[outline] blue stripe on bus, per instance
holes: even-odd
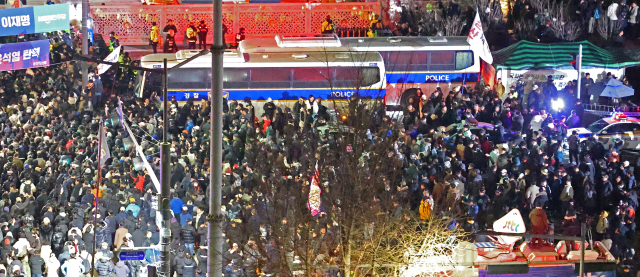
[[[228,99],[244,100],[246,98],[257,101],[270,99],[275,100],[296,100],[300,97],[308,98],[310,94],[317,98],[320,97],[324,99],[347,99],[356,93],[363,97],[384,97],[386,89],[331,89],[319,88],[317,89],[303,89],[299,90],[291,89],[268,89],[270,90],[260,89],[255,90],[247,89],[240,90],[228,89],[224,90],[229,93]],[[169,90],[168,95],[171,100],[174,96],[177,101],[186,101],[191,98],[196,101],[208,98],[209,90]]]
[[[480,74],[478,73],[397,73],[399,72],[390,73],[386,72],[386,82],[389,83],[453,83],[472,82],[477,82],[479,78]]]

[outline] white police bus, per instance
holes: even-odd
[[[387,86],[385,99],[387,105],[406,105],[410,98],[415,98],[418,87],[428,95],[440,87],[444,93],[463,85],[474,85],[479,79],[481,69],[479,57],[472,51],[465,37],[460,36],[452,37],[395,37],[339,38],[334,35],[293,37],[279,35],[274,38],[258,38],[246,39],[240,43],[239,48],[242,53],[281,53],[316,52],[325,53],[334,51],[364,53],[380,53],[384,61],[386,70],[385,74]]]
[[[224,54],[223,88],[229,94],[228,99],[262,101],[270,99],[281,101],[296,100],[301,96],[306,98],[310,95],[332,100],[344,100],[356,94],[362,97],[375,97],[383,95],[385,86],[384,75],[384,63],[379,53],[297,53],[243,54],[236,50],[227,50]],[[185,101],[189,99],[198,100],[207,99],[211,88],[211,53],[197,58],[178,69],[168,71],[168,95],[170,100]],[[182,50],[174,54],[150,54],[141,58],[141,68],[163,68],[163,59],[167,59],[169,68],[197,54],[199,50]],[[161,95],[162,87],[162,74],[146,72],[138,79],[138,93],[139,97],[147,97],[154,91]]]

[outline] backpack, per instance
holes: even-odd
[[[599,11],[596,7],[594,14],[594,16],[592,16],[596,19],[599,19],[600,18]]]

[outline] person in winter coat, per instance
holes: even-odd
[[[129,233],[129,230],[126,228],[125,227],[123,223],[121,223],[120,226],[120,228],[116,230],[114,242],[114,246],[118,249],[120,248],[124,241],[124,239],[127,233]]]
[[[189,207],[185,206],[183,208],[182,206],[182,211],[179,215],[180,225],[183,226],[186,224],[187,224],[187,220],[189,220],[193,218],[191,214],[188,212],[188,208]]]
[[[114,265],[112,261],[105,257],[100,257],[95,263],[95,269],[97,273],[98,273],[100,277],[108,277],[112,273],[114,269]]]
[[[569,208],[569,200],[573,200],[574,194],[574,190],[571,184],[571,181],[567,181],[561,193],[560,198],[562,202],[563,211],[567,211]]]
[[[192,220],[193,219],[189,218],[186,223],[188,223],[182,226],[181,235],[186,248],[189,250],[189,254],[192,255],[194,252],[194,248],[196,236],[197,234],[195,229],[192,224]]]
[[[45,270],[45,261],[40,255],[40,250],[35,250],[33,254],[29,259],[29,263],[31,270],[31,276],[34,277],[42,277]]]
[[[114,272],[116,277],[129,277],[129,275],[131,272],[131,271],[124,261],[118,261],[115,266],[114,268]]]
[[[193,260],[191,255],[187,253],[186,255],[186,259],[182,261],[182,265],[181,265],[183,273],[182,277],[195,277],[197,264]]]
[[[429,220],[431,217],[432,208],[433,206],[429,196],[427,195],[426,197],[425,195],[421,201],[419,209],[420,219],[423,220]]]
[[[184,203],[182,199],[178,197],[178,193],[174,193],[173,197],[170,202],[170,207],[174,215],[178,215],[181,211],[181,210],[184,205]]]
[[[8,266],[11,270],[9,276],[10,277],[16,277],[21,276],[25,274],[25,270],[22,264],[19,259],[14,259]]]
[[[602,238],[606,234],[609,232],[609,222],[608,218],[609,214],[607,211],[602,211],[596,226],[596,233]]]
[[[549,227],[549,222],[546,213],[542,208],[543,207],[538,205],[533,209],[529,215],[531,221],[533,234],[547,234]],[[534,237],[532,240],[532,244],[541,244],[542,240]]]
[[[157,47],[160,40],[159,28],[158,27],[156,23],[157,22],[152,22],[152,27],[150,33],[150,42],[152,46],[154,54],[155,53],[157,53]]]
[[[207,272],[208,268],[207,270],[208,252],[207,245],[203,244],[201,244],[196,252],[196,257],[198,261],[198,269],[202,272]]]
[[[60,267],[60,263],[58,259],[56,257],[54,253],[51,253],[49,258],[46,261],[47,277],[58,277],[58,271]]]
[[[534,207],[534,202],[538,193],[539,193],[540,187],[538,186],[534,183],[528,188],[525,194],[525,196],[527,200],[526,204],[530,206],[528,207]]]
[[[183,268],[184,262],[186,258],[186,254],[184,248],[177,249],[177,253],[173,260],[172,269],[176,272],[178,277],[183,277]]]
[[[136,204],[136,199],[132,197],[129,201],[130,201],[130,204],[126,207],[125,211],[127,214],[130,210],[131,211],[134,217],[137,218],[141,208],[140,207],[140,206]]]
[[[581,231],[580,227],[580,223],[577,219],[575,212],[571,210],[567,210],[566,214],[562,223],[562,234],[568,236],[580,236]],[[572,251],[573,249],[574,241],[567,241],[567,245],[568,251]]]
[[[97,257],[103,256],[101,257],[107,257],[108,259],[112,259],[114,255],[112,251],[109,248],[109,244],[105,243],[107,242],[103,242],[99,245],[98,246],[98,250],[96,254]]]
[[[44,217],[46,218],[43,218],[42,223],[39,228],[40,234],[40,236],[42,240],[42,242],[51,242],[54,231],[53,225],[50,223],[50,219],[48,217]]]
[[[80,277],[85,270],[84,266],[83,266],[81,261],[78,259],[76,259],[75,254],[63,264],[60,269],[63,275],[67,277]]]

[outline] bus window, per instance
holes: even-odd
[[[250,88],[291,88],[291,68],[250,68],[251,75],[251,79]]]
[[[163,85],[162,74],[153,72],[145,72],[146,75],[144,79],[144,86],[141,95],[145,96],[149,96],[152,92],[156,92],[159,95],[161,95],[163,90]]]
[[[335,80],[334,85],[339,88],[346,87],[353,87],[357,88],[370,86],[380,81],[379,68],[375,67],[340,67],[335,69]]]
[[[208,70],[210,71],[210,69],[204,68],[181,68],[169,72],[167,76],[168,80],[168,85],[169,89],[210,89],[211,78],[209,77]]]
[[[429,52],[426,51],[422,52],[416,52],[396,51],[389,53],[389,57],[385,64],[386,66],[388,63],[387,71],[428,71],[428,60]]]
[[[293,88],[315,88],[330,87],[330,80],[332,79],[330,76],[330,69],[326,67],[310,68],[293,68]]]
[[[454,51],[431,51],[430,56],[429,71],[435,71],[452,70],[455,68]]]
[[[243,68],[225,68],[223,72],[223,79],[224,83],[223,85],[225,89],[247,89],[249,86],[249,69]]]
[[[458,51],[457,53],[456,51],[455,69],[458,70],[462,70],[474,65],[473,55],[473,51]]]

